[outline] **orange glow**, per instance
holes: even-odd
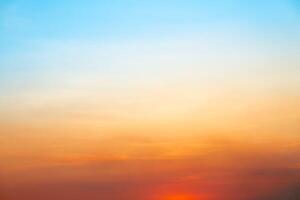
[[[174,194],[172,195],[168,195],[164,196],[161,200],[196,200],[195,196],[186,194]]]

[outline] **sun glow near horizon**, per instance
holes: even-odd
[[[63,200],[79,200],[92,199],[115,200],[269,200],[299,197],[300,129],[300,58],[300,23],[299,4],[292,0],[260,1],[228,0],[220,1],[182,0],[148,1],[120,0],[83,1],[63,0],[39,1],[7,0],[0,3],[0,200]]]
[[[164,197],[161,198],[161,200],[195,200],[197,199],[193,196],[184,194],[175,194],[173,195],[168,195]],[[200,200],[203,198],[199,199]]]

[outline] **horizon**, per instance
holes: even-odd
[[[98,1],[62,0],[41,1],[29,0],[1,0],[0,6],[0,200],[83,200],[87,199],[120,200],[295,200],[300,198],[300,35],[300,3],[296,0],[214,0],[210,1],[198,0],[102,0]]]

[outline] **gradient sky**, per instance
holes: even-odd
[[[75,0],[0,0],[0,200],[51,200],[55,199],[74,200],[94,199],[109,200],[283,200],[300,198],[300,77],[300,1],[296,0],[96,0],[83,1]]]

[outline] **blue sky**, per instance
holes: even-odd
[[[148,1],[128,0],[104,0],[96,1],[92,0],[88,1],[70,0],[37,1],[31,0],[24,1],[18,0],[2,0],[0,4],[1,10],[1,37],[2,49],[20,45],[27,41],[40,39],[75,38],[85,38],[101,40],[125,38],[146,37],[158,37],[162,35],[169,35],[181,33],[197,32],[217,26],[233,25],[242,29],[246,28],[256,31],[264,32],[269,31],[273,32],[280,31],[289,34],[294,31],[299,31],[299,5],[298,1],[292,0],[271,0],[255,1],[243,0],[204,1],[189,0],[185,1],[181,0],[167,0],[163,1],[155,0]]]
[[[79,74],[88,71],[87,66],[97,66],[104,68],[100,58],[104,51],[111,52],[105,65],[112,66],[113,71],[131,73],[132,69],[131,65],[144,49],[151,49],[152,57],[145,52],[146,59],[151,63],[165,52],[160,45],[166,42],[171,50],[168,54],[172,54],[180,60],[173,62],[179,64],[181,59],[194,64],[193,69],[197,68],[196,63],[201,62],[201,70],[206,65],[212,65],[203,60],[197,54],[198,48],[206,49],[217,58],[226,57],[226,51],[235,55],[235,62],[242,58],[240,68],[246,69],[247,62],[257,60],[262,67],[264,62],[268,63],[264,68],[271,68],[272,59],[278,59],[287,63],[293,63],[288,68],[287,73],[295,74],[293,64],[298,63],[296,55],[299,51],[300,35],[300,6],[298,0],[218,0],[209,1],[199,0],[93,0],[88,1],[70,0],[53,0],[49,1],[23,0],[0,0],[0,71],[1,85],[8,90],[16,81],[21,89],[22,83],[42,78],[41,71],[48,75],[55,64],[56,68],[62,69],[67,65],[70,71],[81,68]],[[128,58],[123,58],[127,66],[123,67],[114,61],[120,54],[127,55],[127,48],[131,48],[137,46],[130,51]],[[146,73],[154,67],[141,62],[141,67]],[[231,66],[233,62],[223,63],[219,62],[220,66]],[[115,49],[115,53],[109,50],[102,50],[97,53],[98,49]],[[78,66],[84,59],[88,62]],[[34,81],[35,85],[39,85],[39,81]],[[218,72],[219,68],[215,68],[214,72]],[[162,67],[163,63],[157,65]]]
[[[102,199],[107,200],[194,199],[219,200],[280,199],[288,196],[297,198],[299,188],[300,156],[300,0],[0,0],[0,200],[4,194],[7,200],[38,200],[57,199],[62,196],[66,199]]]

